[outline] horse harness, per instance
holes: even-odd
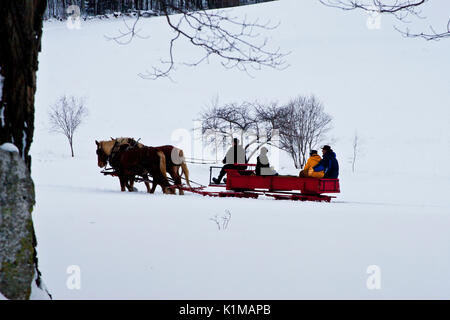
[[[137,141],[133,139],[129,139],[126,143],[122,144],[115,140],[115,142],[112,149],[111,148],[111,153],[108,158],[108,160],[112,168],[116,171],[120,171],[120,159],[119,155],[123,152],[134,149],[134,148],[138,148],[138,141],[140,140]],[[139,166],[139,168],[134,168],[138,170],[140,174],[136,172],[136,174],[139,174],[148,175],[147,169],[146,171],[144,167]]]
[[[138,142],[133,139],[130,142],[130,140],[125,144],[120,144],[116,139],[110,154],[108,158],[108,160],[111,166],[115,169],[119,167],[119,160],[117,157],[120,153],[121,152],[127,151],[134,148],[138,146]]]

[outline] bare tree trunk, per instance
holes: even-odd
[[[0,143],[11,142],[17,146],[22,157],[30,170],[31,158],[28,154],[33,137],[34,127],[34,96],[36,89],[36,72],[38,68],[38,53],[41,48],[42,20],[46,4],[46,0],[16,0],[12,1],[2,1],[0,5],[0,75],[4,78],[0,106]]]
[[[32,282],[34,278],[37,285],[40,286],[40,275],[37,265],[36,242],[31,213],[34,203],[34,187],[29,173],[31,165],[31,158],[28,154],[33,137],[34,125],[34,97],[36,89],[36,72],[38,68],[38,53],[41,48],[42,22],[46,7],[46,0],[15,0],[13,1],[0,1],[0,81],[0,145],[4,143],[12,143],[19,148],[19,154],[4,152],[0,158],[0,165],[5,166],[0,171],[0,198],[2,205],[0,209],[0,229],[0,290],[5,297],[12,299],[29,299]],[[10,188],[3,180],[11,184]]]
[[[61,16],[64,20],[66,17],[66,1],[64,0],[62,0],[62,14]]]
[[[298,169],[302,167],[300,166],[299,168],[299,163],[298,156],[295,150],[291,148],[290,153],[294,163],[295,168]]]
[[[80,7],[81,15],[85,14],[85,0],[81,0],[80,3]]]
[[[355,170],[356,158],[357,158],[358,146],[359,138],[357,133],[355,133],[353,144],[353,150],[352,167],[352,171],[354,174]]]
[[[69,139],[69,141],[71,152],[71,156],[74,157],[73,144],[73,143],[72,139]]]

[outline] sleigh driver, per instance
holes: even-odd
[[[216,184],[220,184],[223,178],[226,174],[226,170],[230,169],[243,170],[247,169],[246,162],[247,164],[247,160],[244,149],[237,138],[233,138],[233,145],[227,152],[222,162],[225,164],[222,168],[217,178],[212,178],[212,181]]]

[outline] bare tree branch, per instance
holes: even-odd
[[[163,0],[158,0],[159,5],[169,27],[176,33],[170,40],[168,58],[159,62],[167,67],[154,67],[138,76],[147,79],[156,79],[168,76],[174,70],[176,63],[174,52],[176,43],[182,39],[188,40],[193,46],[202,49],[203,54],[193,62],[186,62],[180,63],[186,66],[196,66],[206,61],[211,57],[217,57],[225,68],[236,68],[251,75],[251,70],[259,70],[263,67],[267,67],[282,70],[288,67],[284,59],[289,54],[281,52],[280,48],[273,49],[269,47],[268,38],[263,36],[262,33],[276,29],[279,24],[273,24],[269,21],[261,24],[258,19],[250,22],[246,17],[242,18],[231,16],[231,10],[214,10],[194,9],[180,5],[173,5],[171,1]],[[106,37],[122,44],[128,44],[133,38],[138,36],[137,23],[139,19],[139,14],[133,26],[126,25],[127,30],[114,37]]]
[[[112,40],[116,42],[117,44],[124,45],[128,44],[132,41],[134,37],[137,37],[143,39],[147,39],[150,37],[148,36],[142,36],[138,33],[142,30],[140,29],[136,29],[137,24],[141,16],[139,12],[138,11],[136,19],[133,24],[129,26],[125,19],[125,17],[123,17],[123,21],[127,31],[123,31],[119,29],[119,35],[115,36],[104,36],[108,41]]]
[[[392,15],[399,20],[406,23],[408,17],[413,17],[424,18],[422,15],[421,9],[428,0],[318,0],[323,4],[329,7],[337,8],[348,11],[357,9],[369,12],[374,12],[382,14],[388,14]],[[430,32],[424,32],[416,33],[412,32],[407,28],[405,30],[395,26],[393,27],[406,37],[417,38],[422,38],[426,40],[440,40],[450,37],[450,18],[444,30],[440,32],[436,32],[434,28],[430,26]]]
[[[400,28],[394,27],[394,28],[406,37],[415,38],[422,38],[428,41],[433,40],[439,40],[450,37],[450,20],[449,18],[446,28],[446,30],[441,32],[436,32],[432,26],[429,27],[430,31],[431,32],[425,33],[427,32],[415,33],[411,32],[408,27],[404,30],[398,29]]]

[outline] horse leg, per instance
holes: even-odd
[[[154,179],[153,180],[154,182],[153,186],[155,189],[157,185],[160,185],[164,194],[175,194],[175,193],[174,189],[170,188],[169,189],[170,185],[166,177],[157,169],[156,169],[154,173],[152,175]]]
[[[133,178],[132,177],[129,181],[129,186],[133,192],[135,190],[134,185],[135,180],[134,182],[134,175]]]
[[[179,166],[174,166],[170,169],[169,173],[177,186],[178,184],[179,195],[184,195],[184,192],[181,187],[182,183],[181,177],[178,172]]]
[[[159,179],[155,178],[154,177],[153,183],[153,187],[155,190],[158,185],[161,187],[163,194],[167,194],[167,190],[166,189],[163,185]]]
[[[134,188],[134,176],[133,176],[126,178],[126,186],[129,192],[133,192],[135,191]]]
[[[152,193],[151,190],[149,182],[145,181],[144,183],[146,187],[147,191],[147,193]]]
[[[182,160],[181,164],[180,164],[182,171],[181,175],[185,174],[184,175],[184,176],[186,183],[189,188],[192,188],[190,184],[189,177],[189,172],[188,168],[184,159],[184,154],[183,150],[180,149],[179,155]]]
[[[153,193],[151,192],[150,183],[147,181],[145,181],[146,180],[149,180],[149,177],[147,173],[146,173],[141,177],[144,179],[144,184],[145,184],[147,191],[147,193]]]
[[[125,176],[123,175],[119,175],[119,178],[121,187],[121,191],[123,192],[127,191],[125,189],[127,182],[127,180]]]
[[[152,195],[155,191],[158,184],[156,179],[154,178],[156,177],[153,177],[153,181],[151,191],[150,189],[150,193],[152,193]]]
[[[126,183],[126,188],[127,188],[129,192],[134,192],[134,187],[133,187],[131,182],[128,182],[132,180],[129,180],[127,178]]]
[[[158,150],[157,154],[159,158],[159,163],[153,163],[151,168],[148,168],[152,171],[152,175],[154,179],[154,183],[153,187],[155,188],[158,183],[161,187],[164,194],[171,193],[169,194],[173,194],[175,193],[173,189],[167,187],[171,187],[167,179],[166,164],[166,159],[164,153]]]
[[[123,177],[125,184],[126,190],[127,188],[129,192],[133,192],[134,190],[133,186],[134,182],[134,175],[132,175],[124,174]]]
[[[169,185],[167,181],[168,186],[164,187],[165,183],[160,183],[160,185],[162,189],[164,194],[174,194],[172,195],[176,194],[175,190],[174,188],[170,188],[170,183]]]
[[[151,190],[149,182],[145,180],[148,180],[149,178],[148,174],[145,172],[141,173],[140,177],[142,178],[147,190],[147,193],[152,193]],[[131,184],[131,185],[134,191],[136,189],[133,186],[133,185],[135,181],[134,179],[132,180],[133,184]]]

